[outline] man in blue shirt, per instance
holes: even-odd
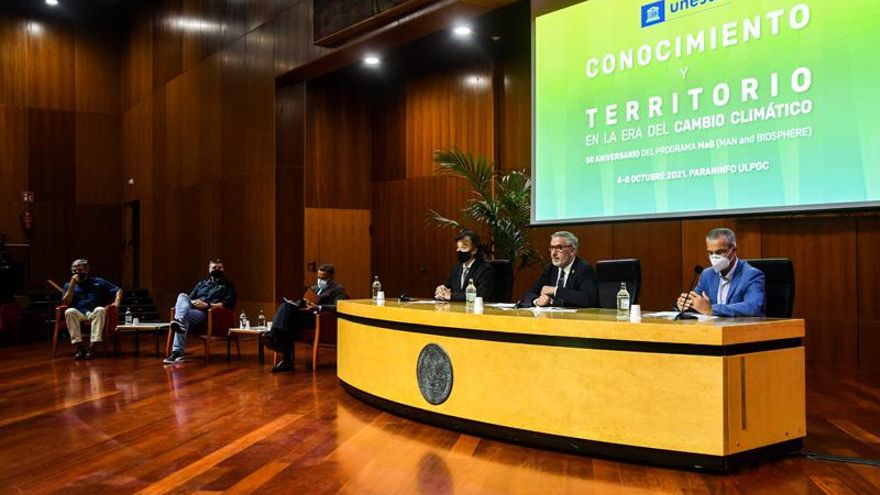
[[[712,266],[712,270],[704,270],[697,286],[692,292],[680,294],[677,305],[685,310],[692,309],[704,315],[712,315],[728,317],[757,317],[764,316],[765,308],[765,276],[763,272],[751,266],[744,260],[738,259],[736,252],[736,240],[734,231],[724,228],[717,228],[710,231],[706,236],[707,254]]]
[[[236,295],[232,282],[225,278],[225,269],[221,259],[215,258],[210,261],[208,267],[209,277],[198,282],[189,294],[180,293],[175,304],[175,315],[170,324],[171,329],[174,333],[174,340],[171,354],[163,360],[163,364],[174,364],[185,360],[185,348],[187,333],[192,325],[203,325],[207,320],[208,310],[213,307],[224,307],[231,310],[235,307]]]
[[[120,288],[100,277],[93,277],[88,274],[90,270],[88,261],[84,259],[77,259],[71,264],[72,278],[63,288],[62,304],[69,307],[65,312],[67,327],[71,337],[71,341],[75,348],[74,358],[78,360],[94,358],[96,345],[102,341],[106,318],[105,303],[115,295],[114,302],[108,305],[118,307],[122,299],[123,292]],[[82,342],[81,324],[86,321],[91,322],[91,331],[90,344],[87,349]]]

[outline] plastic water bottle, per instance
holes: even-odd
[[[260,308],[258,318],[258,327],[263,330],[266,326],[266,317],[262,308]]]
[[[240,324],[240,328],[245,329],[243,328],[248,328],[249,324],[246,313],[243,311],[241,312],[239,320]]]
[[[617,294],[617,320],[628,320],[630,311],[630,295],[627,289],[625,282],[621,282],[619,291]]]
[[[466,305],[471,306],[474,304],[475,299],[477,295],[477,290],[475,286],[472,278],[471,278],[468,285],[465,290]]]
[[[376,300],[379,292],[382,291],[382,285],[380,281],[379,280],[379,276],[377,275],[375,276],[374,277],[374,281],[373,281],[371,290],[372,298],[374,301]]]
[[[132,325],[133,323],[133,315],[131,311],[130,307],[126,310],[124,318],[125,324],[126,325]]]

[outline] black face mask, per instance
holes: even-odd
[[[215,279],[219,279],[223,278],[224,274],[224,270],[214,270],[210,272],[210,276]]]
[[[471,258],[471,254],[472,253],[468,252],[457,251],[457,256],[458,262],[463,264],[464,263],[468,262]]]

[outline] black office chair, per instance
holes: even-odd
[[[510,302],[512,297],[513,281],[513,268],[511,260],[501,259],[495,260],[487,260],[494,270],[495,280],[495,285],[491,297],[486,299],[487,302]]]
[[[765,313],[766,317],[785,318],[791,318],[794,304],[795,290],[794,274],[792,261],[788,258],[766,258],[745,260],[752,266],[762,271],[765,275],[765,292],[766,296]]]
[[[620,289],[621,282],[626,282],[631,304],[639,304],[639,295],[641,282],[640,263],[638,259],[620,259],[616,260],[604,260],[596,262],[596,270],[598,282],[599,298],[599,308],[617,309],[617,294]]]

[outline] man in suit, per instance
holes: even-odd
[[[550,246],[551,262],[544,270],[541,276],[527,293],[523,297],[520,303],[526,306],[591,307],[596,307],[598,303],[598,286],[596,274],[592,266],[577,256],[578,240],[574,234],[566,231],[560,231],[552,234]]]
[[[480,238],[478,234],[469,230],[464,230],[455,238],[457,262],[451,271],[446,281],[435,289],[435,299],[443,301],[465,301],[465,290],[472,279],[477,290],[477,296],[488,299],[492,297],[495,284],[495,275],[491,265],[483,259],[480,244]]]
[[[707,253],[713,269],[703,271],[697,287],[689,293],[682,293],[678,299],[678,308],[684,310],[691,309],[701,314],[731,317],[764,316],[765,306],[765,274],[737,257],[735,232],[726,228],[717,228],[710,231],[706,237]]]
[[[293,341],[297,333],[305,329],[314,328],[316,319],[316,313],[323,311],[335,311],[337,301],[347,298],[344,287],[335,281],[335,268],[332,264],[326,263],[320,266],[317,273],[317,282],[307,290],[307,296],[299,302],[285,301],[278,308],[272,320],[272,328],[264,342],[266,346],[282,354],[282,359],[271,369],[272,373],[293,371]],[[309,290],[316,296],[317,302],[309,300]]]

